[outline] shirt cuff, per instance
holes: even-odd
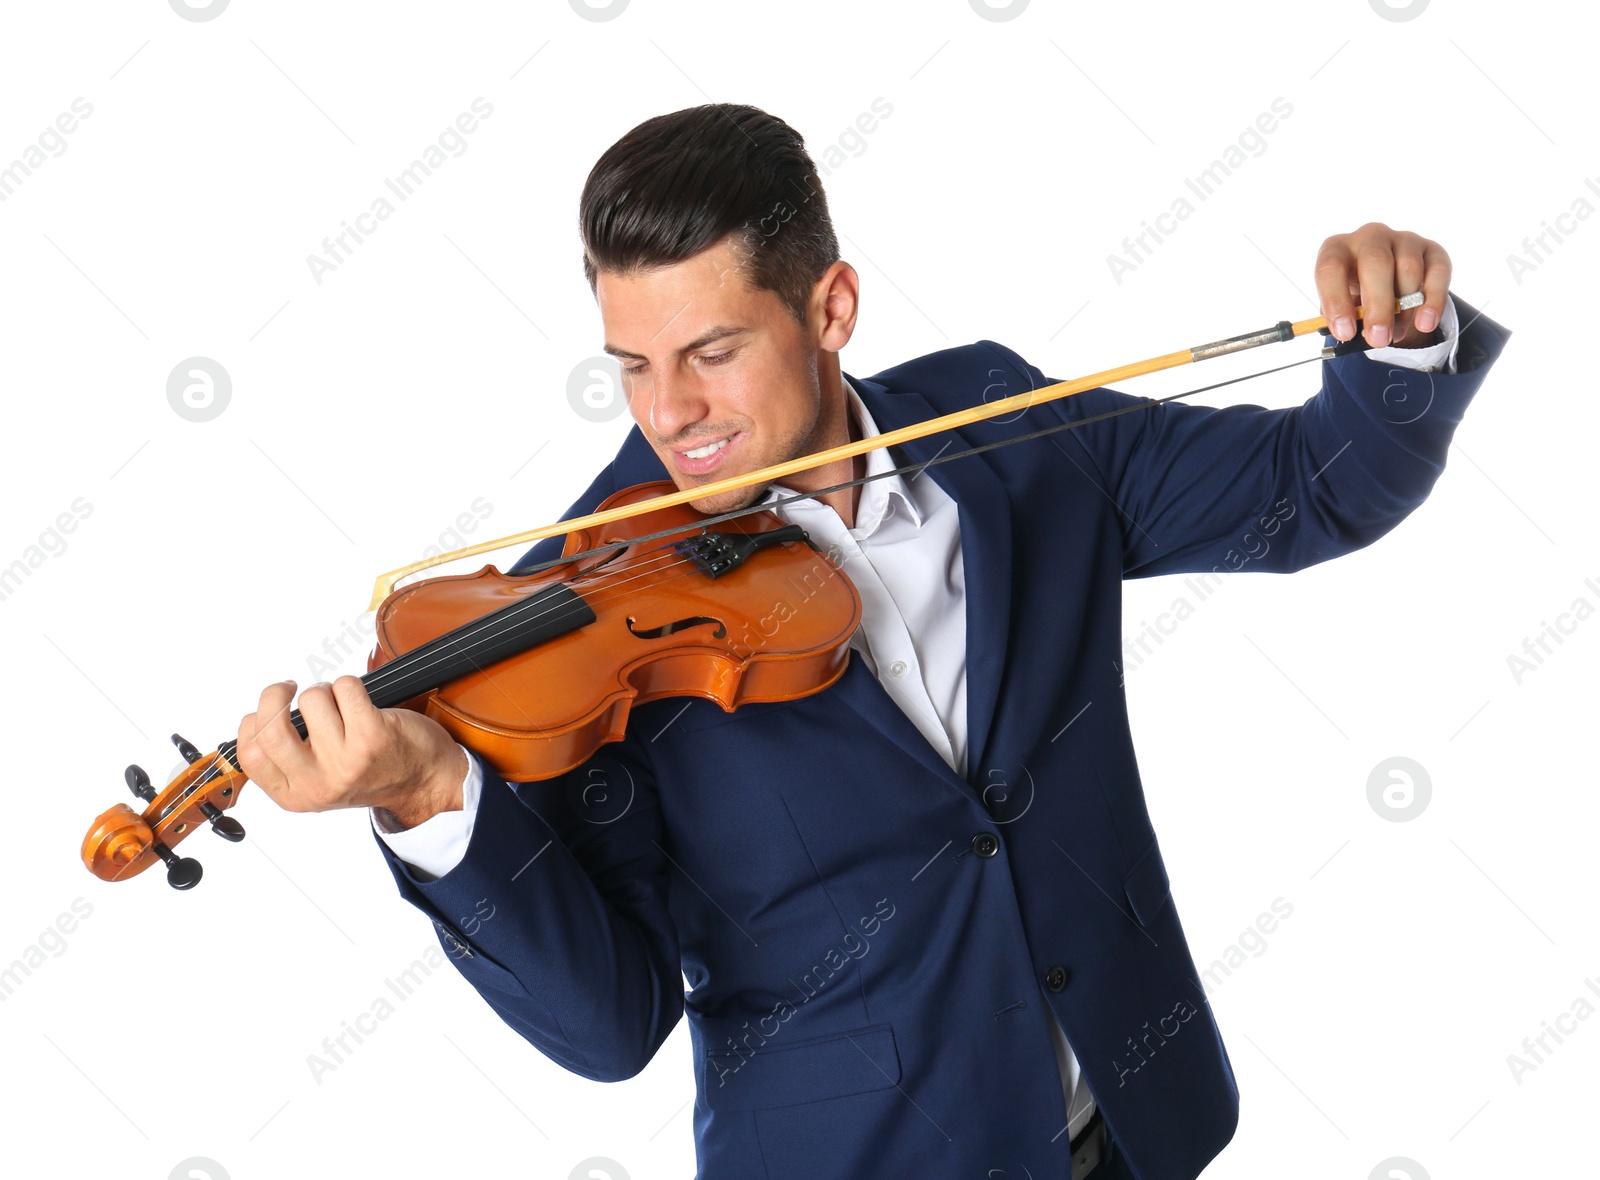
[[[469,767],[462,784],[463,805],[460,810],[443,811],[410,829],[393,828],[390,814],[377,808],[369,809],[374,830],[392,852],[408,866],[420,881],[432,881],[445,875],[463,859],[472,833],[483,781],[482,765],[471,751],[461,747],[467,753]]]
[[[1382,363],[1429,372],[1440,371],[1452,374],[1456,372],[1456,356],[1459,343],[1460,329],[1458,313],[1453,298],[1448,295],[1438,328],[1444,338],[1435,344],[1419,348],[1409,348],[1389,346],[1367,350],[1365,354],[1369,359]]]

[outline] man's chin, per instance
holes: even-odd
[[[703,515],[711,516],[742,509],[756,503],[765,496],[770,485],[762,484],[749,488],[737,489],[704,499],[690,500],[688,505]]]

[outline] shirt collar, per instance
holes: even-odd
[[[862,536],[870,536],[880,527],[897,505],[907,514],[914,527],[922,527],[923,516],[910,487],[900,474],[886,475],[861,485],[853,533]],[[855,388],[848,378],[841,375],[846,394],[848,410],[853,414],[863,439],[873,438],[881,433]],[[894,464],[887,448],[879,447],[867,452],[865,475],[869,477],[892,471]],[[769,504],[794,490],[782,485],[774,485],[763,499],[762,504]],[[789,510],[826,507],[817,500],[792,503]]]

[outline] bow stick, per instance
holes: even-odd
[[[475,544],[427,558],[378,575],[368,610],[376,610],[400,579],[433,566],[515,545],[522,545],[775,480],[884,447],[893,446],[1123,380],[1269,344],[1284,342],[1328,327],[1325,315],[1298,321],[1281,321],[1272,327],[1172,352],[1074,379],[1059,382],[994,402],[969,408],[710,483]],[[1363,308],[1356,308],[1357,334],[1347,344],[1323,349],[1320,360],[1351,350],[1359,336]],[[1395,300],[1396,313],[1422,305],[1423,293],[1412,292]],[[811,498],[863,482],[856,480],[796,497]],[[710,518],[696,527],[744,514],[749,508]],[[946,457],[954,458],[1004,444],[999,442]],[[560,564],[573,560],[573,555],[548,564]],[[1170,397],[1129,408],[1144,408]],[[669,528],[660,535],[682,530]]]

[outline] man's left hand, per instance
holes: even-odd
[[[1342,342],[1353,338],[1357,305],[1363,309],[1363,336],[1370,348],[1392,346],[1415,348],[1435,344],[1442,338],[1437,330],[1444,310],[1451,271],[1450,257],[1438,243],[1408,231],[1394,230],[1381,223],[1369,222],[1352,233],[1326,238],[1317,255],[1315,278],[1321,304],[1333,337]],[[1399,295],[1421,290],[1426,298],[1421,306],[1396,314],[1393,307]]]

